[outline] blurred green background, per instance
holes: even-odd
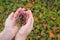
[[[18,9],[20,7],[25,7],[23,8],[30,9],[32,11],[34,19],[34,26],[32,31],[26,40],[60,40],[60,0],[0,0],[0,30],[1,32],[4,28],[4,26],[3,25],[5,21],[9,14],[13,11],[15,12],[17,8]]]

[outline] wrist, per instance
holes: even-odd
[[[13,35],[11,31],[6,29],[5,29],[1,32],[0,39],[1,40],[11,40],[13,37]]]
[[[16,37],[15,40],[26,40],[26,37],[23,37],[19,36],[21,37]]]
[[[27,36],[25,36],[22,34],[18,33],[15,38],[15,40],[26,40]]]

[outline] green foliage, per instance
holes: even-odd
[[[31,10],[33,14],[34,18],[35,16],[34,21],[35,19],[34,24],[34,25],[33,29],[31,33],[28,37],[27,40],[41,40],[39,39],[44,40],[58,40],[57,37],[58,34],[60,34],[60,0],[28,0],[30,1],[24,0],[0,0],[0,30],[2,31],[4,29],[3,24],[8,16],[12,11],[16,11],[16,9],[20,7],[24,7]],[[50,38],[49,34],[50,30],[54,31],[56,33],[56,37],[54,38]],[[52,30],[52,26],[53,27],[56,26],[56,28],[59,28],[59,30],[54,30],[54,27]],[[46,26],[42,24],[46,23],[47,25],[46,29],[44,29],[44,26]],[[52,16],[53,16],[53,17],[52,18]],[[41,20],[40,21],[40,19],[41,19]],[[42,21],[42,22],[41,23],[41,21]],[[45,31],[45,32],[44,33],[44,31]],[[42,32],[43,32],[43,33],[42,34]],[[45,35],[42,35],[43,34]]]

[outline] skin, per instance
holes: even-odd
[[[33,20],[32,12],[29,10],[26,11],[26,12],[29,16],[26,18],[29,20],[26,20],[26,24],[24,25],[19,29],[20,28],[16,25],[18,24],[15,24],[17,16],[18,18],[19,12],[19,11],[22,12],[26,9],[22,8],[20,8],[18,9],[17,10],[15,13],[13,12],[9,15],[5,22],[5,26],[4,24],[5,28],[4,29],[0,34],[0,40],[12,40],[12,38],[15,38],[15,40],[25,40],[31,31],[32,31],[34,19]]]

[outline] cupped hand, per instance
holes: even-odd
[[[25,11],[26,14],[28,14],[27,21],[26,19],[26,24],[21,27],[21,29],[19,29],[18,33],[16,35],[15,40],[25,40],[26,38],[32,30],[34,21],[32,13],[30,10]],[[24,12],[25,9],[23,8],[21,12]],[[18,8],[18,10],[19,10],[19,9]]]
[[[8,17],[5,22],[5,26],[4,24],[5,27],[3,31],[1,32],[0,36],[0,40],[11,40],[16,34],[18,30],[18,28],[16,24],[15,25],[15,20],[16,20],[14,16],[15,16],[13,11]]]

